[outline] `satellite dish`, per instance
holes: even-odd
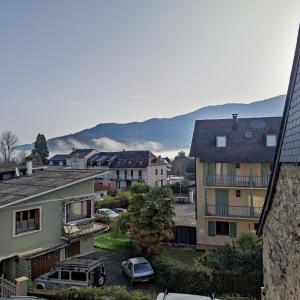
[[[20,175],[19,169],[16,167],[15,170],[16,176],[19,177]]]

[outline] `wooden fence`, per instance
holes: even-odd
[[[6,297],[16,296],[16,284],[15,284],[4,278],[4,275],[1,275],[0,278],[0,298],[8,298]]]

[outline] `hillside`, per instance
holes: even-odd
[[[249,104],[227,104],[204,107],[192,112],[170,118],[155,118],[140,122],[133,122],[124,124],[112,123],[100,123],[94,127],[77,132],[77,133],[50,139],[48,141],[49,148],[51,153],[63,153],[70,152],[74,146],[76,148],[83,147],[91,147],[107,151],[120,150],[124,148],[128,150],[133,149],[147,149],[156,152],[189,148],[191,140],[195,120],[204,119],[231,118],[232,113],[238,113],[238,118],[253,117],[261,117],[282,116],[285,98],[286,96],[282,95],[261,101],[257,101]],[[32,144],[18,146],[18,150],[31,150]]]

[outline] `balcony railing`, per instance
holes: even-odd
[[[259,219],[262,209],[262,207],[246,206],[240,206],[220,205],[206,205],[206,216],[216,216],[229,217],[233,217],[250,218]]]
[[[268,186],[269,180],[269,176],[225,176],[211,175],[207,175],[204,179],[204,184],[208,186],[219,186],[240,187],[246,187],[263,188],[267,188]]]
[[[93,219],[92,219],[81,222],[68,223],[63,225],[62,236],[63,234],[63,239],[69,240],[76,239],[87,236],[95,234],[99,232],[107,230],[107,226],[103,224],[95,223]]]
[[[129,181],[133,180],[146,181],[146,176],[141,176],[133,175],[135,176],[127,175],[117,175],[111,174],[110,177],[110,179],[115,180],[131,180]]]

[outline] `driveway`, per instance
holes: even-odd
[[[105,285],[108,286],[118,285],[125,286],[128,290],[133,291],[133,290],[138,291],[142,291],[150,293],[157,293],[156,289],[153,282],[142,283],[138,283],[132,287],[129,280],[124,276],[122,270],[121,266],[121,262],[125,260],[129,257],[126,251],[121,251],[101,250],[97,249],[94,253],[87,255],[87,257],[92,257],[98,259],[102,259],[105,265],[106,275],[106,281]]]

